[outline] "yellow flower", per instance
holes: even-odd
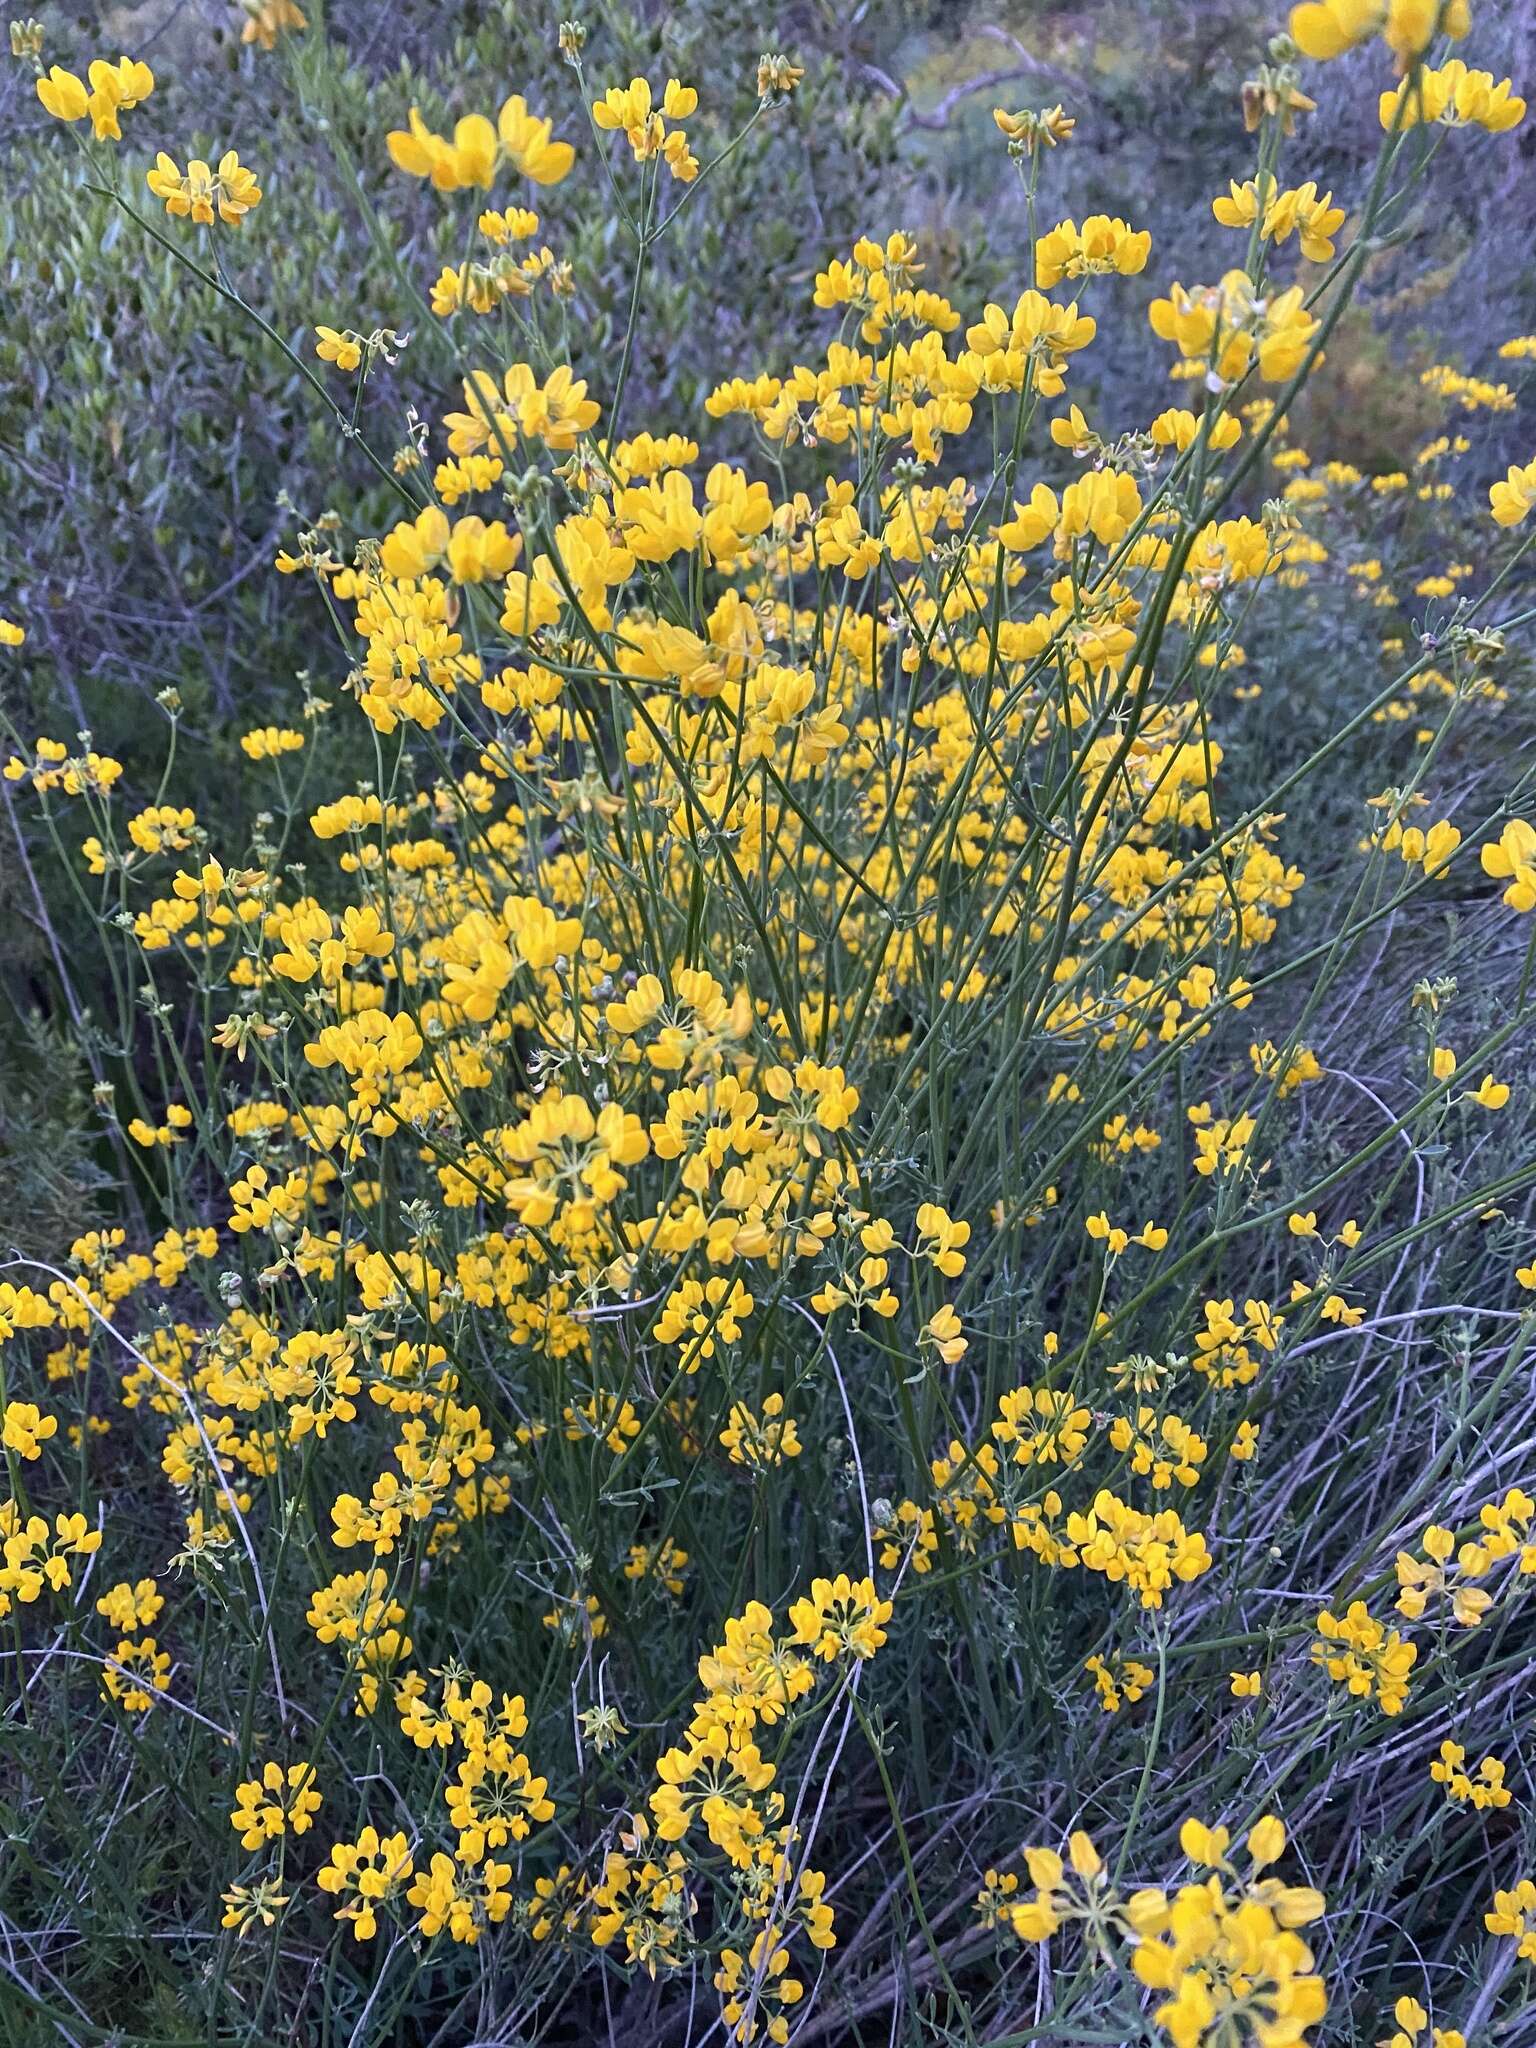
[[[1378,109],[1383,129],[1407,128],[1428,122],[1454,127],[1477,126],[1492,134],[1508,133],[1523,122],[1527,102],[1513,91],[1508,77],[1496,83],[1489,72],[1471,70],[1458,58],[1437,69],[1424,67],[1397,86],[1397,90],[1382,93]]]
[[[1512,819],[1503,828],[1498,841],[1483,844],[1480,854],[1482,869],[1492,878],[1509,882],[1502,899],[1511,908],[1522,913],[1536,909],[1536,827],[1526,820]]]
[[[1057,535],[1059,544],[1091,535],[1106,547],[1122,539],[1143,509],[1139,487],[1134,477],[1127,472],[1101,468],[1071,482],[1063,493]]]
[[[1404,70],[1442,33],[1456,40],[1468,32],[1471,20],[1469,0],[1312,0],[1293,8],[1289,22],[1291,36],[1304,55],[1319,61],[1338,57],[1379,32]]]
[[[474,1946],[486,1928],[505,1919],[513,1904],[509,1884],[512,1873],[511,1865],[487,1859],[473,1868],[438,1851],[432,1855],[429,1867],[417,1872],[406,1896],[419,1913],[418,1928],[429,1939],[446,1928],[453,1942]]]
[[[758,1414],[739,1401],[730,1408],[727,1427],[721,1431],[719,1440],[733,1463],[762,1468],[772,1467],[783,1460],[801,1455],[802,1448],[794,1419],[785,1415],[783,1394],[775,1392],[766,1396]]]
[[[1166,298],[1155,299],[1148,310],[1153,333],[1177,346],[1186,363],[1222,384],[1234,384],[1255,367],[1263,381],[1284,382],[1300,369],[1320,323],[1306,310],[1301,286],[1260,296],[1245,271],[1227,271],[1219,285],[1192,289],[1173,283]]]
[[[1064,279],[1104,274],[1133,275],[1144,269],[1152,246],[1149,231],[1134,232],[1123,219],[1096,214],[1085,219],[1080,227],[1068,218],[1036,242],[1036,282],[1044,290]]]
[[[1517,1955],[1524,1961],[1536,1963],[1536,1881],[1521,1879],[1512,1889],[1495,1891],[1493,1910],[1485,1913],[1484,1925],[1490,1933],[1515,1938]]]
[[[1417,1647],[1372,1618],[1362,1601],[1354,1601],[1342,1618],[1325,1609],[1316,1619],[1320,1639],[1313,1647],[1313,1657],[1335,1682],[1342,1684],[1354,1697],[1378,1702],[1384,1715],[1396,1715],[1407,1701],[1409,1676],[1417,1659]]]
[[[154,1703],[154,1695],[169,1690],[171,1659],[169,1653],[160,1649],[155,1636],[145,1636],[137,1640],[126,1637],[118,1642],[109,1663],[104,1661],[102,1675],[103,1693],[127,1713],[148,1712]]]
[[[540,186],[551,186],[562,181],[569,173],[574,161],[574,149],[567,143],[551,139],[551,120],[530,115],[522,96],[513,95],[504,102],[498,114],[497,131],[509,164],[518,172]]]
[[[795,1643],[810,1647],[814,1656],[829,1662],[844,1654],[863,1660],[873,1656],[886,1639],[884,1625],[893,1614],[892,1602],[878,1598],[873,1581],[867,1577],[855,1582],[843,1573],[834,1580],[814,1578],[809,1596],[793,1603],[788,1613]]]
[[[336,1919],[350,1923],[353,1942],[370,1942],[379,1930],[379,1908],[412,1877],[412,1856],[404,1835],[379,1835],[378,1827],[365,1827],[355,1841],[338,1841],[330,1853],[330,1860],[315,1872],[315,1884],[342,1901],[336,1908]]]
[[[1012,152],[1022,152],[1054,147],[1069,138],[1076,125],[1075,119],[1067,115],[1060,104],[1041,111],[1025,110],[1011,113],[1002,108],[993,108],[993,122],[1008,141]]]
[[[314,1766],[303,1762],[284,1767],[274,1761],[267,1762],[258,1778],[240,1783],[235,1790],[236,1805],[229,1818],[245,1849],[254,1850],[287,1833],[302,1835],[313,1825],[313,1816],[322,1803],[320,1793],[314,1789]]]
[[[1505,479],[1492,485],[1489,492],[1490,511],[1495,522],[1506,528],[1523,522],[1536,502],[1536,460],[1522,466],[1510,465]]]
[[[245,44],[255,44],[265,51],[272,52],[281,34],[302,32],[307,26],[307,18],[295,0],[240,0],[246,17],[241,27],[241,41]]]
[[[945,1365],[957,1364],[969,1347],[958,1316],[950,1304],[944,1304],[924,1326],[923,1341],[933,1345]]]
[[[45,77],[40,77],[36,82],[37,95],[46,111],[57,120],[71,123],[85,117],[89,103],[89,94],[85,85],[76,75],[55,65]]]
[[[58,1417],[41,1412],[35,1404],[22,1401],[7,1401],[0,1416],[0,1444],[25,1460],[34,1461],[40,1457],[42,1443],[52,1438],[58,1431]]]
[[[317,337],[316,354],[320,359],[334,363],[341,371],[357,370],[362,360],[362,339],[351,332],[341,332],[329,326],[320,325],[314,329]]]
[[[667,130],[666,120],[683,120],[697,108],[697,92],[673,77],[664,88],[660,110],[654,108],[651,87],[646,79],[637,76],[624,88],[612,87],[591,106],[593,121],[600,130],[623,132],[636,161],[644,163],[659,157],[665,161],[672,176],[686,182],[697,176],[699,165],[689,149],[683,129]]]
[[[240,736],[241,750],[253,761],[274,759],[288,753],[300,751],[306,743],[305,734],[293,729],[269,726],[248,731]]]
[[[389,132],[385,142],[395,166],[411,175],[428,178],[437,190],[452,191],[475,185],[488,191],[493,183],[498,153],[498,133],[487,117],[477,114],[464,115],[456,122],[452,143],[427,129],[415,107],[410,108],[407,130]]]
[[[154,91],[154,75],[147,64],[123,57],[114,65],[98,58],[90,64],[88,73],[91,89],[88,107],[96,140],[121,140],[118,113],[130,111]]]
[[[158,153],[155,168],[145,175],[150,191],[163,200],[169,215],[179,218],[189,218],[196,224],[211,225],[216,217],[231,226],[238,226],[260,202],[262,194],[253,171],[240,164],[236,151],[229,150],[221,157],[216,172],[203,160],[189,160],[185,174],[166,152]]]

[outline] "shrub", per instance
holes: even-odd
[[[1208,279],[1159,291],[1142,342],[1178,381],[1154,420],[1088,420],[1073,394],[1125,280],[1158,261],[1134,219],[1056,220],[1051,190],[1071,116],[999,107],[1033,281],[965,309],[934,288],[911,236],[862,237],[814,276],[815,351],[767,339],[690,407],[666,319],[675,254],[798,105],[799,68],[765,55],[748,114],[711,135],[715,66],[620,81],[561,28],[568,88],[493,100],[476,71],[387,140],[442,222],[399,251],[402,291],[435,293],[439,324],[397,360],[414,312],[273,322],[242,252],[286,204],[281,163],[167,151],[144,179],[139,69],[39,78],[119,216],[265,339],[361,493],[356,510],[294,520],[272,587],[335,642],[310,656],[304,713],[239,738],[271,794],[249,826],[204,802],[174,696],[175,759],[149,784],[91,742],[18,735],[6,773],[46,871],[82,898],[106,966],[100,1108],[130,1165],[119,1221],[6,1263],[0,1298],[10,1745],[7,1980],[29,2026],[148,2043],[534,2041],[806,2040],[1297,2042],[1521,2031],[1536,1917],[1525,1739],[1536,1543],[1527,1446],[1532,1101],[1517,1049],[1531,1022],[1536,892],[1524,631],[1536,472],[1506,433],[1533,338],[1513,336],[1478,376],[1425,366],[1443,432],[1376,477],[1297,442],[1291,426],[1373,252],[1411,216],[1449,113],[1497,138],[1524,108],[1451,54],[1466,8],[1302,6],[1245,91],[1253,179],[1216,197]],[[1392,54],[1376,162],[1345,204],[1289,179],[1308,68],[1380,29]],[[612,330],[573,319],[573,286],[604,235],[630,312]],[[452,361],[453,384],[417,414],[407,381]]]

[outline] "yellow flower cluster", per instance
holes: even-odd
[[[1006,1908],[1007,1923],[1022,1942],[1041,1943],[1077,1922],[1093,1940],[1084,1961],[1088,1969],[1112,1967],[1113,1947],[1124,1947],[1136,1980],[1163,1996],[1153,2015],[1176,2048],[1248,2038],[1301,2048],[1327,2008],[1326,1987],[1298,1930],[1320,1919],[1327,1903],[1317,1890],[1258,1875],[1285,1854],[1286,1832],[1278,1817],[1266,1814],[1245,1837],[1249,1872],[1240,1878],[1229,1858],[1230,1831],[1186,1819],[1179,1840],[1187,1859],[1208,1876],[1182,1884],[1174,1895],[1150,1885],[1122,1898],[1090,1837],[1081,1830],[1070,1836],[1067,1859],[1044,1847],[1023,1851],[1034,1894]]]
[[[1469,26],[1463,0],[1314,0],[1244,94],[1256,156],[1209,204],[1228,254],[1149,295],[1153,355],[1188,400],[1117,422],[1085,371],[1117,293],[1152,264],[1151,236],[1117,213],[1035,218],[1064,111],[997,112],[1029,210],[1024,274],[992,303],[951,305],[932,248],[894,227],[805,264],[822,341],[716,382],[690,417],[647,419],[629,382],[654,247],[717,171],[692,85],[589,84],[578,23],[559,32],[594,132],[583,159],[615,237],[634,240],[636,321],[610,353],[580,309],[592,250],[505,200],[499,179],[561,185],[577,157],[518,93],[437,133],[414,106],[375,153],[468,209],[420,282],[452,408],[419,407],[393,456],[371,441],[399,335],[305,321],[307,385],[339,371],[387,509],[350,537],[340,514],[289,537],[275,567],[338,635],[336,740],[318,698],[238,735],[269,804],[248,832],[91,746],[15,739],[4,777],[71,862],[72,905],[96,918],[114,1009],[85,1035],[102,1135],[134,1202],[0,1294],[0,1616],[82,1721],[165,1774],[170,1740],[217,1757],[223,1969],[248,2032],[307,1970],[362,2048],[366,2021],[446,2039],[481,1985],[492,2031],[598,2024],[565,1990],[584,1971],[656,2040],[711,1983],[733,2042],[843,2026],[837,1922],[852,2026],[919,1993],[945,2038],[1051,2037],[1302,2048],[1328,2006],[1307,1930],[1324,1899],[1279,1877],[1281,1820],[1178,1830],[1190,1873],[1124,1892],[1118,1864],[1172,1823],[1170,1772],[1222,1751],[1222,1810],[1258,1813],[1275,1742],[1322,1811],[1325,1774],[1388,1771],[1376,1715],[1447,1726],[1536,1565],[1535,1513],[1495,1429],[1536,1263],[1513,1264],[1529,1090],[1507,1048],[1530,1009],[1494,938],[1536,907],[1536,826],[1443,755],[1522,700],[1470,524],[1442,530],[1456,466],[1511,407],[1536,342],[1507,344],[1508,387],[1438,364],[1409,395],[1436,423],[1374,474],[1299,446],[1300,393],[1428,158],[1409,128],[1514,129],[1525,109],[1509,83],[1424,54]],[[1398,64],[1376,176],[1357,222],[1316,178],[1282,181],[1298,68],[1381,35]],[[1406,1842],[1509,1805],[1504,1765],[1448,1737],[1396,1796]],[[1478,938],[1393,1004],[1336,997],[1359,940],[1392,944],[1438,903]],[[996,1829],[1026,1725],[1044,1827],[1085,1805],[1126,1827],[1113,1872],[1083,1829],[1006,1871]],[[236,152],[146,172],[173,218],[238,227],[264,195]],[[130,60],[37,78],[48,113],[108,141],[155,81]],[[1383,1352],[1425,1328],[1451,1360],[1376,1401],[1381,1469],[1351,1436]],[[1396,679],[1323,686],[1294,652],[1370,632]],[[1484,1292],[1429,1294],[1439,1258],[1477,1231],[1498,1271]],[[1482,531],[1519,527],[1536,504],[1536,463],[1492,484]],[[1535,1953],[1536,1894],[1524,1880],[1487,1921]],[[803,72],[767,54],[751,122],[780,112]],[[265,47],[306,25],[291,0],[261,0],[246,39]],[[939,1888],[986,1860],[978,1941]],[[1393,1434],[1422,1391],[1457,1458]],[[1393,751],[1352,825],[1327,773],[1365,769]],[[1393,2043],[1459,2045],[1403,1997]],[[1019,1998],[1019,1941],[1071,1946]],[[1351,1058],[1367,1012],[1402,1070]],[[527,2011],[491,2005],[526,1972]]]

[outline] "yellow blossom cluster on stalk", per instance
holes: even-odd
[[[1249,1830],[1245,1843],[1248,1872],[1241,1878],[1229,1858],[1230,1831],[1188,1818],[1179,1830],[1179,1846],[1190,1864],[1209,1875],[1183,1883],[1171,1899],[1165,1889],[1147,1885],[1123,1897],[1088,1833],[1073,1832],[1066,1861],[1055,1850],[1028,1847],[1022,1852],[1034,1893],[1008,1906],[1007,1924],[1020,1942],[1041,1943],[1077,1921],[1090,1941],[1088,1967],[1119,1968],[1113,1947],[1124,1947],[1137,1981],[1164,1996],[1152,2015],[1176,2048],[1197,2048],[1201,2041],[1251,2039],[1263,2043],[1298,2043],[1324,2015],[1329,2000],[1310,1948],[1297,1931],[1321,1919],[1327,1904],[1319,1890],[1258,1875],[1286,1852],[1286,1830],[1278,1818],[1267,1813]]]
[[[1134,209],[1047,222],[1065,111],[996,110],[1027,221],[1008,290],[963,307],[926,238],[889,224],[804,268],[825,341],[808,362],[743,363],[683,415],[640,419],[629,375],[660,238],[690,232],[718,166],[793,100],[801,69],[765,55],[749,128],[722,135],[707,81],[594,83],[579,23],[559,30],[577,99],[547,115],[516,93],[437,132],[413,105],[372,145],[480,255],[413,278],[426,336],[311,319],[303,358],[244,300],[225,230],[284,208],[284,167],[131,155],[146,64],[38,68],[37,94],[124,211],[261,326],[369,458],[379,516],[298,527],[275,557],[284,595],[331,633],[330,697],[237,737],[270,802],[246,829],[173,765],[156,789],[78,736],[13,734],[6,794],[48,839],[112,964],[110,1025],[91,1024],[103,1156],[116,1158],[123,1213],[0,1281],[0,1604],[29,1742],[47,1703],[131,1786],[173,1787],[208,1958],[197,2011],[229,2039],[522,2038],[568,2019],[589,2038],[675,2039],[707,2002],[729,2042],[858,2039],[925,2011],[942,2039],[1062,2038],[1290,2048],[1365,2019],[1318,1887],[1272,1873],[1327,1865],[1344,1942],[1403,1902],[1419,1875],[1385,1846],[1339,1861],[1389,1771],[1413,1854],[1530,1802],[1524,1775],[1455,1739],[1529,1664],[1536,1507],[1510,1462],[1536,1273],[1526,1116],[1536,850],[1529,788],[1485,737],[1520,716],[1522,580],[1536,463],[1455,497],[1472,414],[1502,419],[1518,394],[1447,364],[1427,384],[1447,431],[1375,477],[1300,445],[1301,398],[1375,249],[1410,226],[1430,125],[1511,133],[1524,101],[1443,49],[1472,26],[1463,0],[1321,0],[1298,7],[1232,124],[1245,158],[1210,200],[1207,283],[1173,280]],[[1363,191],[1324,191],[1306,169],[1301,68],[1381,37],[1392,62]],[[610,214],[635,279],[630,325],[606,348],[584,333],[575,197]],[[1290,693],[1283,746],[1256,702],[1344,621],[1371,635],[1381,673]],[[1109,418],[1091,366],[1115,324],[1134,330],[1170,405]],[[1456,955],[1389,997],[1391,947],[1434,922]],[[1486,1926],[1536,1956],[1536,1891],[1519,1878]],[[1434,1274],[1464,1236],[1493,1246],[1483,1300]],[[288,0],[262,0],[245,34],[265,51],[309,28]],[[1435,1428],[1376,1462],[1370,1433],[1433,1398]],[[1419,1318],[1434,1322],[1434,1384],[1393,1377]],[[1388,1014],[1393,1072],[1357,1071],[1352,1037]],[[1428,2040],[1429,2012],[1394,1988],[1397,2040]],[[1186,1819],[1185,1763],[1229,1822]],[[416,395],[380,393],[381,358]]]

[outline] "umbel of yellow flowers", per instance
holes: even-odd
[[[1303,54],[1316,60],[1332,60],[1379,33],[1404,69],[1427,50],[1437,34],[1459,39],[1468,33],[1471,23],[1470,0],[1309,0],[1293,9],[1290,19],[1290,34]]]
[[[238,226],[259,203],[263,194],[253,171],[240,163],[236,150],[229,149],[221,157],[215,170],[201,159],[191,159],[184,172],[166,152],[158,153],[155,167],[145,175],[150,190],[164,202],[168,215],[189,219],[195,224],[211,225],[216,218],[231,226]]]
[[[154,77],[149,65],[123,56],[114,64],[100,58],[91,62],[88,69],[89,87],[74,74],[56,65],[36,82],[37,95],[48,114],[69,124],[89,117],[97,140],[121,140],[118,114],[129,111],[148,98],[154,89]]]
[[[409,175],[429,180],[438,191],[449,192],[475,186],[488,191],[502,162],[537,185],[552,186],[568,176],[575,157],[570,144],[552,139],[552,122],[531,116],[521,95],[512,95],[502,105],[495,124],[482,114],[469,114],[457,120],[451,141],[427,128],[416,108],[410,109],[408,129],[389,132],[385,141],[395,166]]]
[[[1095,1937],[1083,1956],[1088,1969],[1109,1967],[1113,1946],[1126,1948],[1135,1978],[1166,1996],[1153,2015],[1177,2048],[1254,2038],[1273,2048],[1294,2048],[1327,2010],[1326,1990],[1310,1949],[1296,1931],[1321,1918],[1327,1904],[1318,1890],[1259,1875],[1286,1852],[1286,1830],[1277,1816],[1265,1814],[1245,1837],[1249,1872],[1241,1878],[1229,1858],[1230,1832],[1190,1818],[1180,1830],[1180,1847],[1204,1877],[1182,1884],[1174,1895],[1151,1885],[1122,1898],[1089,1834],[1079,1830],[1070,1835],[1067,1859],[1050,1849],[1031,1847],[1023,1851],[1034,1895],[1007,1908],[1008,1923],[1021,1941],[1040,1943],[1079,1922]]]

